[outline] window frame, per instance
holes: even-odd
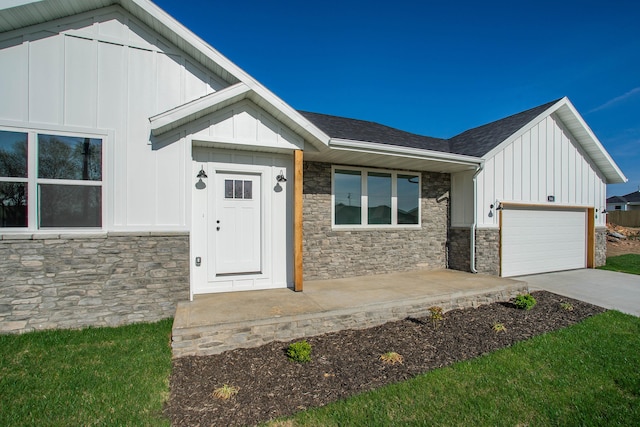
[[[386,229],[418,229],[422,228],[422,173],[417,171],[383,169],[377,168],[360,167],[336,165],[332,165],[331,170],[331,225],[332,229],[341,230],[363,230]],[[361,224],[336,224],[335,220],[336,180],[335,178],[336,170],[347,170],[360,172],[361,188],[361,194],[360,198],[361,206]],[[368,224],[368,176],[370,172],[387,174],[391,174],[391,224]],[[397,186],[398,175],[416,175],[418,178],[418,224],[399,224],[397,216],[398,212],[398,184]]]
[[[27,178],[5,177],[0,177],[0,182],[19,182],[26,183],[27,197],[27,227],[0,227],[0,234],[23,233],[23,232],[43,234],[60,231],[72,233],[93,233],[100,232],[106,229],[108,211],[107,206],[107,184],[108,158],[107,149],[109,145],[109,141],[112,137],[112,132],[92,129],[75,128],[71,129],[54,126],[14,126],[0,123],[0,131],[27,133]],[[38,138],[41,134],[65,137],[101,139],[101,180],[82,180],[38,178]],[[40,185],[60,185],[100,187],[101,207],[100,211],[101,221],[100,227],[40,227]]]

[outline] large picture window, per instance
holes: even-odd
[[[31,131],[23,132],[0,130],[0,228],[26,228],[31,230],[49,228],[102,228],[102,196],[103,142],[101,138],[57,134]]]
[[[393,226],[420,226],[420,191],[421,181],[420,174],[413,173],[340,167],[333,167],[333,225],[337,227],[364,227],[362,228]]]

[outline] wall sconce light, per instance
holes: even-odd
[[[606,208],[601,208],[601,212],[602,214],[606,214],[607,212]]]
[[[276,181],[279,183],[288,181],[287,180],[283,174],[283,170],[281,170],[279,175],[276,176]]]
[[[496,202],[497,204],[496,210],[498,211],[503,210],[503,207],[500,202]]]
[[[204,178],[208,178],[208,177],[204,170],[202,166],[201,165],[201,169],[198,173],[196,177],[196,178],[200,179]]]

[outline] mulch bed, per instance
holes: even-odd
[[[319,406],[391,383],[402,381],[428,371],[482,355],[532,337],[577,323],[588,317],[605,311],[599,307],[543,291],[533,293],[538,303],[531,311],[518,310],[512,303],[496,303],[473,309],[447,311],[436,329],[428,318],[402,320],[363,330],[349,330],[307,338],[312,347],[312,361],[305,364],[291,362],[286,356],[287,343],[275,342],[257,348],[232,350],[219,355],[203,357],[186,357],[174,360],[170,384],[170,398],[164,410],[174,425],[186,426],[203,425],[253,425],[277,417]],[[239,387],[239,394],[225,401],[212,397],[212,391],[224,384]],[[380,355],[392,351],[402,354],[404,364],[388,365],[380,362]],[[496,332],[493,328],[494,323],[503,323],[507,332]],[[567,311],[560,306],[564,301],[573,305],[573,311]]]

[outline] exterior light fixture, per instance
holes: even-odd
[[[197,178],[201,179],[204,178],[209,178],[201,165],[201,169],[198,173],[196,177]]]
[[[288,181],[287,180],[283,174],[283,170],[281,170],[279,175],[276,176],[276,181],[279,183]]]

